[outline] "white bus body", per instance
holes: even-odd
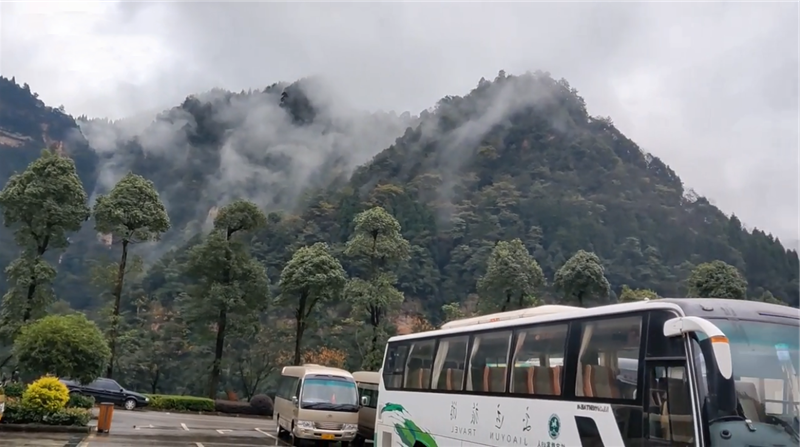
[[[391,338],[388,342],[379,385],[375,447],[463,447],[492,446],[581,447],[664,446],[735,447],[793,445],[800,443],[797,407],[800,395],[798,348],[800,333],[800,310],[751,301],[708,299],[664,299],[583,309],[553,308],[537,313],[532,309],[452,322],[441,329]]]

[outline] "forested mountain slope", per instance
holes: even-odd
[[[403,291],[430,304],[429,310],[473,292],[493,245],[499,240],[522,239],[549,278],[578,249],[596,252],[605,264],[607,278],[618,293],[623,283],[636,288],[651,288],[663,296],[685,296],[684,280],[694,265],[717,259],[737,267],[747,278],[751,295],[758,296],[766,290],[797,306],[798,300],[798,259],[796,251],[787,251],[775,238],[759,230],[747,232],[737,217],[728,217],[705,199],[684,188],[678,175],[658,158],[646,153],[616,129],[609,118],[589,117],[583,101],[565,80],[557,81],[543,73],[509,76],[502,73],[492,82],[482,80],[477,88],[464,97],[448,97],[440,101],[432,113],[423,114],[422,123],[353,174],[350,187],[360,200],[383,205],[399,220],[414,249],[413,267],[401,281]],[[352,213],[347,206],[336,206],[337,213]]]
[[[303,192],[311,188],[346,182],[353,169],[390,144],[418,119],[407,113],[367,113],[347,108],[313,77],[293,83],[274,84],[262,90],[235,93],[218,89],[188,97],[182,104],[160,114],[153,120],[125,119],[114,122],[102,119],[73,118],[62,111],[45,106],[27,84],[19,85],[12,79],[0,78],[0,184],[4,185],[12,173],[22,171],[26,165],[38,157],[41,149],[51,144],[62,144],[63,151],[73,158],[91,201],[99,194],[107,192],[126,172],[132,171],[153,181],[169,211],[172,227],[159,244],[147,244],[136,251],[151,263],[173,245],[180,245],[208,226],[218,207],[237,197],[244,197],[269,210],[294,210]],[[107,243],[92,230],[94,224],[86,224],[80,234],[72,237],[72,246],[57,261],[65,274],[59,276],[56,287],[68,301],[80,308],[91,305],[95,291],[88,287],[89,260],[108,259]],[[0,228],[0,260],[5,266],[16,254],[9,232]]]
[[[51,314],[83,309],[115,341],[114,374],[130,387],[160,392],[216,395],[222,389],[238,389],[250,397],[280,365],[287,364],[286,350],[296,339],[297,315],[305,315],[302,357],[336,353],[338,364],[351,368],[373,367],[383,350],[379,342],[392,333],[426,329],[443,320],[446,305],[474,302],[480,278],[486,281],[490,255],[501,249],[523,254],[529,270],[506,268],[495,279],[512,282],[520,301],[564,302],[575,297],[553,287],[554,279],[570,258],[590,260],[603,289],[602,298],[586,296],[587,306],[617,299],[624,289],[651,289],[661,296],[687,297],[687,279],[692,270],[706,274],[705,294],[717,294],[718,276],[733,278],[730,297],[781,301],[798,306],[798,254],[761,230],[747,231],[736,217],[727,217],[707,200],[686,189],[675,172],[624,136],[608,118],[589,117],[583,100],[567,82],[540,72],[511,77],[502,72],[492,81],[483,80],[464,97],[447,97],[419,116],[359,113],[346,108],[313,80],[271,86],[262,91],[234,93],[217,90],[194,96],[149,122],[75,119],[46,106],[25,87],[3,78],[0,82],[0,183],[35,159],[43,146],[51,146],[73,158],[90,201],[112,188],[128,170],[152,180],[166,208],[171,226],[159,241],[131,245],[123,290],[111,299],[122,251],[118,239],[96,233],[94,217],[69,236],[70,246],[64,253],[52,248],[44,256],[58,271],[52,286],[58,302],[47,309]],[[326,296],[335,287],[315,284],[327,299],[298,313],[303,281],[309,276],[334,279],[343,292]],[[158,235],[166,227],[158,197],[129,192],[98,218],[134,213],[131,198],[149,197],[148,209],[160,209]],[[289,262],[302,257],[331,275],[294,275],[296,289],[280,282]],[[21,252],[5,227],[0,230],[0,261],[6,265]],[[393,243],[369,247],[371,233],[391,232]],[[110,308],[118,297],[120,319],[111,318]],[[537,283],[509,278],[519,272]],[[128,185],[148,183],[132,175]],[[237,256],[218,255],[235,246]],[[118,320],[120,332],[108,329]],[[212,222],[221,230],[210,234]]]

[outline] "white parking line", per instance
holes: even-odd
[[[225,434],[227,432],[232,432],[232,430],[230,429],[216,429],[216,431],[220,434]]]
[[[182,423],[180,424],[182,428],[186,431],[189,431],[189,429],[185,423]]]
[[[279,439],[275,436],[259,428],[255,428],[255,432],[256,431],[260,433],[273,439],[277,440]]]
[[[195,442],[196,446],[197,447],[204,447],[204,445],[200,442]]]

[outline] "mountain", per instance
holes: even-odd
[[[641,150],[606,118],[589,116],[584,101],[568,83],[540,72],[511,77],[502,72],[492,81],[482,80],[468,95],[446,97],[419,116],[355,112],[318,80],[306,79],[290,84],[275,84],[263,90],[236,93],[216,90],[193,96],[152,120],[107,121],[80,117],[77,121],[57,109],[47,108],[25,87],[5,78],[0,85],[1,165],[21,169],[51,140],[64,141],[65,152],[74,157],[90,196],[106,191],[128,169],[152,179],[166,203],[174,229],[159,243],[137,248],[152,265],[139,286],[154,295],[171,288],[168,272],[219,206],[238,196],[252,200],[271,213],[269,225],[251,241],[254,255],[267,265],[273,284],[295,247],[325,240],[339,251],[351,232],[354,214],[373,205],[382,205],[397,218],[412,246],[412,259],[399,275],[399,285],[407,298],[407,306],[434,318],[442,304],[466,299],[485,270],[487,256],[497,241],[520,237],[549,278],[578,249],[593,251],[603,260],[611,286],[618,292],[624,286],[653,289],[663,296],[685,296],[684,280],[695,264],[718,259],[737,267],[746,276],[751,296],[767,291],[797,307],[799,259],[795,250],[786,250],[779,240],[760,230],[747,231],[736,216],[727,216],[704,198],[685,188],[677,174],[658,158]],[[56,292],[77,308],[91,307],[93,290],[86,285],[89,260],[109,254],[88,224],[62,259]],[[0,261],[7,262],[16,253],[5,244],[0,249]],[[554,301],[558,295],[546,289],[544,299]],[[0,240],[8,241],[8,231],[2,230]],[[12,168],[4,168],[2,183]]]
[[[201,230],[219,206],[236,197],[246,197],[268,210],[293,210],[307,188],[346,182],[353,169],[390,144],[418,119],[408,113],[367,113],[349,108],[318,79],[308,78],[292,83],[278,83],[261,90],[235,93],[218,89],[189,97],[181,104],[150,118],[139,116],[114,122],[82,116],[74,119],[62,110],[47,107],[27,85],[18,85],[14,79],[0,78],[0,184],[4,185],[11,173],[22,170],[39,155],[41,149],[54,143],[75,160],[80,176],[91,199],[107,191],[128,171],[141,174],[154,182],[169,212],[172,228],[159,244],[148,244],[139,248],[138,253],[153,261],[173,245],[182,243]],[[81,276],[89,267],[85,259],[108,258],[108,250],[93,232],[91,222],[75,237],[69,250],[55,261],[70,272]],[[0,263],[5,266],[16,254],[9,232],[4,229],[0,231]],[[71,283],[69,290],[83,306],[91,302],[76,296],[92,294],[88,288]]]

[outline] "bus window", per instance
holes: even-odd
[[[410,349],[405,374],[404,383],[403,387],[407,389],[429,389],[430,387],[432,366],[434,353],[435,340],[422,340],[413,342]]]
[[[641,334],[641,316],[635,316],[582,322],[581,345],[578,358],[579,362],[575,387],[576,396],[610,399],[635,399],[638,382],[638,368]]]
[[[408,345],[404,344],[389,344],[383,370],[383,378],[386,389],[397,389],[402,387],[405,370],[405,365],[408,352]]]
[[[506,378],[506,368],[508,361],[509,348],[512,332],[508,331],[481,333],[474,336],[470,359],[470,367],[468,371],[467,390],[473,391],[496,392],[500,393],[505,392]]]
[[[444,338],[440,340],[436,357],[433,364],[432,381],[432,389],[456,391],[461,391],[463,387],[464,367],[466,359],[466,354],[469,336],[464,336]]]
[[[516,336],[515,349],[510,387],[510,392],[533,395],[552,395],[556,396],[561,394],[562,368],[566,342],[568,325],[563,323],[558,325],[541,326],[518,331]]]
[[[665,337],[663,330],[666,321],[676,316],[676,314],[662,310],[650,311],[648,327],[647,347],[646,356],[648,359],[661,358],[670,358],[681,359],[685,358],[684,338],[680,337]]]

